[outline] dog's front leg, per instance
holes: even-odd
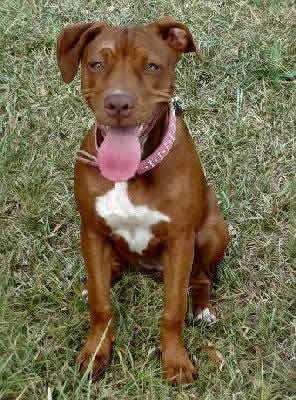
[[[196,371],[189,359],[185,349],[183,339],[184,321],[186,309],[187,291],[192,267],[194,252],[194,243],[195,237],[194,232],[181,233],[177,239],[169,240],[163,256],[165,291],[165,308],[161,326],[161,342],[162,364],[164,377],[168,379],[170,383],[184,384],[193,382]]]
[[[91,379],[95,380],[105,370],[109,363],[111,354],[113,332],[112,312],[110,300],[111,271],[113,258],[111,245],[94,230],[81,225],[81,241],[82,251],[86,266],[88,275],[88,298],[90,318],[90,327],[87,341],[78,356],[77,360],[80,365],[80,370],[82,374],[86,372],[90,364]]]

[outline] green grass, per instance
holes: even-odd
[[[1,20],[0,35],[0,199],[1,203],[0,230],[0,400],[22,399],[37,400],[124,399],[279,400],[296,399],[296,280],[295,276],[296,188],[296,81],[282,78],[296,70],[296,6],[294,0],[247,0],[207,1],[155,0],[143,3],[138,0],[113,1],[2,0],[0,7]],[[196,38],[206,59],[203,65],[190,54],[179,63],[177,93],[186,105],[186,120],[195,139],[209,181],[215,184],[221,208],[231,228],[232,240],[225,260],[220,267],[217,285],[213,295],[217,303],[218,319],[216,324],[188,323],[185,330],[185,340],[190,356],[199,365],[199,377],[194,385],[180,388],[170,387],[162,380],[158,349],[163,287],[145,276],[127,273],[111,292],[116,318],[116,339],[111,366],[96,385],[80,379],[74,360],[87,332],[88,318],[86,299],[81,295],[86,279],[79,246],[79,218],[73,198],[73,155],[93,118],[81,99],[78,78],[68,87],[62,82],[56,65],[55,54],[56,35],[66,24],[96,20],[125,24],[151,21],[166,13],[187,24]],[[225,361],[224,367],[210,357],[208,342],[212,342]]]

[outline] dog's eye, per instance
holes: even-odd
[[[98,61],[96,62],[90,62],[89,65],[90,69],[94,72],[100,72],[104,71],[104,62],[102,61]]]
[[[151,72],[159,71],[160,69],[160,68],[157,64],[153,63],[148,63],[147,65],[146,63],[145,69],[146,71]]]

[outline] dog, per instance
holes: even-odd
[[[67,84],[73,80],[81,63],[81,89],[87,104],[93,112],[96,122],[84,139],[75,166],[75,196],[81,218],[81,246],[88,276],[88,298],[90,317],[90,327],[87,341],[77,357],[81,372],[85,373],[91,363],[91,379],[95,379],[109,366],[113,340],[113,317],[109,293],[113,283],[119,279],[127,265],[139,265],[145,269],[162,271],[164,282],[164,311],[161,323],[161,337],[160,346],[163,376],[171,384],[191,384],[196,376],[196,371],[185,350],[183,340],[184,321],[187,304],[187,290],[191,288],[193,311],[196,319],[216,320],[215,311],[210,304],[210,293],[212,281],[218,262],[222,259],[229,240],[227,225],[218,207],[214,189],[207,184],[193,141],[181,115],[177,115],[171,101],[175,86],[175,66],[184,53],[192,52],[202,58],[188,28],[170,17],[163,17],[151,24],[130,26],[109,26],[101,22],[74,25],[64,28],[57,38],[57,61],[63,79]]]

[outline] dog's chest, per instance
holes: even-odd
[[[99,216],[103,217],[106,223],[111,229],[113,233],[118,235],[126,241],[129,247],[130,251],[137,253],[141,255],[148,246],[150,241],[154,236],[152,230],[152,226],[163,221],[170,222],[170,217],[156,210],[153,210],[144,205],[137,206],[132,203],[128,196],[128,186],[127,182],[114,183],[116,184],[111,190],[102,196],[97,197],[95,205],[96,211]]]

